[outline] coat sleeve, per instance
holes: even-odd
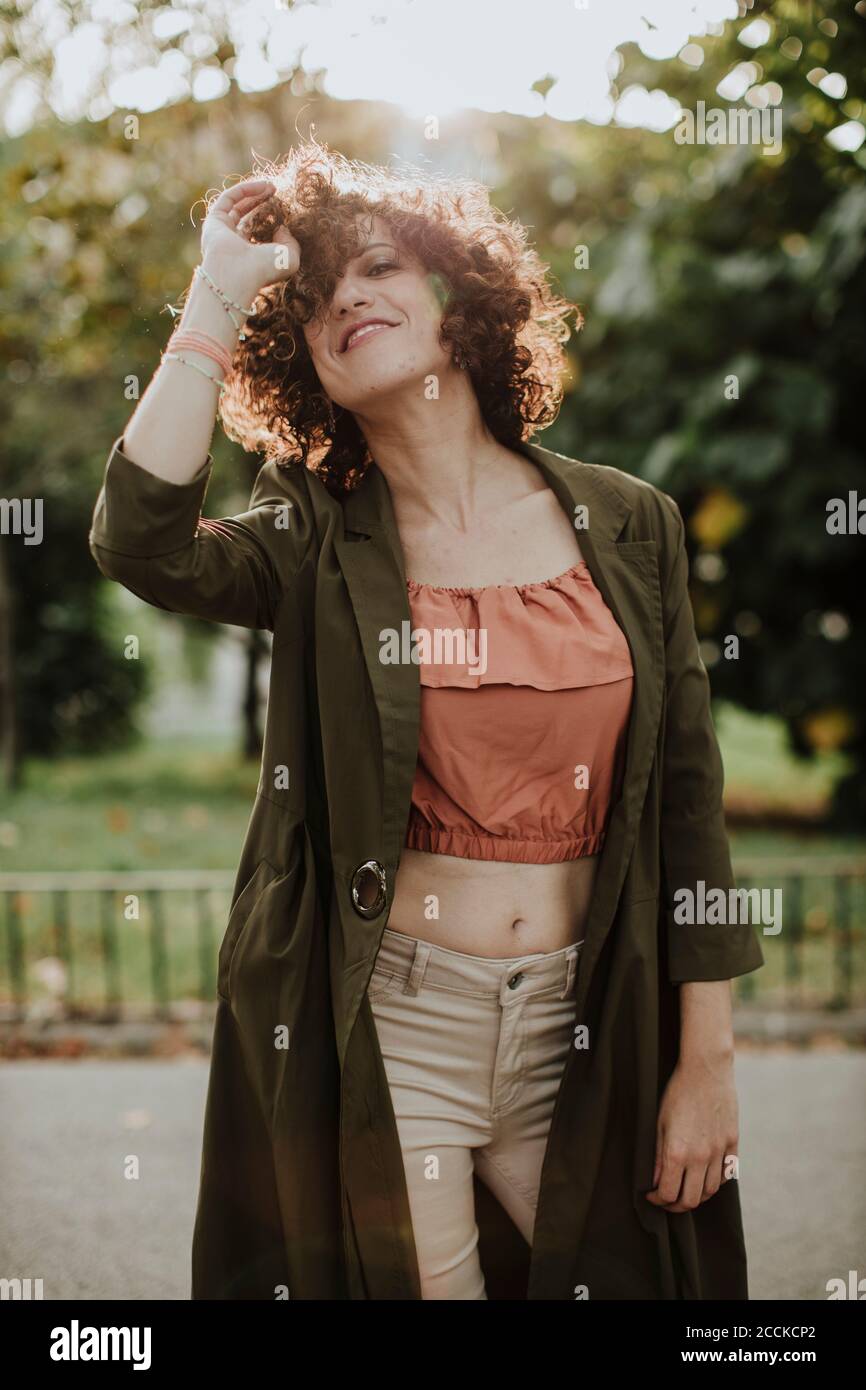
[[[155,607],[228,624],[273,630],[277,607],[312,542],[315,530],[303,480],[268,462],[258,473],[248,512],[219,520],[207,520],[200,515],[213,464],[210,452],[195,477],[182,485],[159,478],[125,456],[122,435],[112,446],[92,520],[88,544],[100,570]]]
[[[665,559],[661,572],[665,645],[667,707],[663,755],[661,802],[661,851],[669,978],[672,983],[729,979],[758,969],[765,961],[754,927],[748,920],[719,923],[675,920],[685,915],[674,895],[683,888],[697,895],[702,881],[706,892],[721,887],[729,903],[729,890],[735,886],[723,810],[723,765],[711,714],[709,678],[700,654],[688,588],[688,567],[683,520],[676,502],[666,494],[659,494],[667,505]],[[748,917],[743,911],[728,916]]]

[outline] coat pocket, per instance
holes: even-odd
[[[227,1002],[230,998],[231,966],[240,937],[259,898],[269,883],[279,876],[279,871],[264,858],[259,863],[233,905],[230,913],[226,931],[219,951],[217,983],[217,995]]]

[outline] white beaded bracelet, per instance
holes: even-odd
[[[194,274],[203,279],[220,301],[228,314],[234,326],[239,330],[241,326],[234,317],[232,310],[236,310],[245,317],[253,313],[254,305],[248,308],[230,299],[216,284],[201,264],[197,264],[194,270]]]
[[[191,361],[185,357],[178,353],[165,351],[161,357],[161,361],[168,360],[178,361],[184,365],[193,368],[208,379],[219,386],[220,394],[222,394],[224,387],[224,379],[216,377],[196,363]]]

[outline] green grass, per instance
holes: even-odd
[[[0,813],[0,871],[79,870],[86,869],[235,868],[258,781],[258,766],[241,760],[232,745],[211,740],[196,742],[186,738],[147,744],[96,759],[66,759],[55,762],[30,761],[25,768],[24,785]]]

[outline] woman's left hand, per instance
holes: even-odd
[[[648,1200],[673,1214],[693,1210],[716,1193],[726,1177],[735,1175],[738,1143],[738,1105],[732,1061],[707,1062],[681,1059],[671,1076],[663,1095],[658,1117],[653,1189],[646,1194]]]

